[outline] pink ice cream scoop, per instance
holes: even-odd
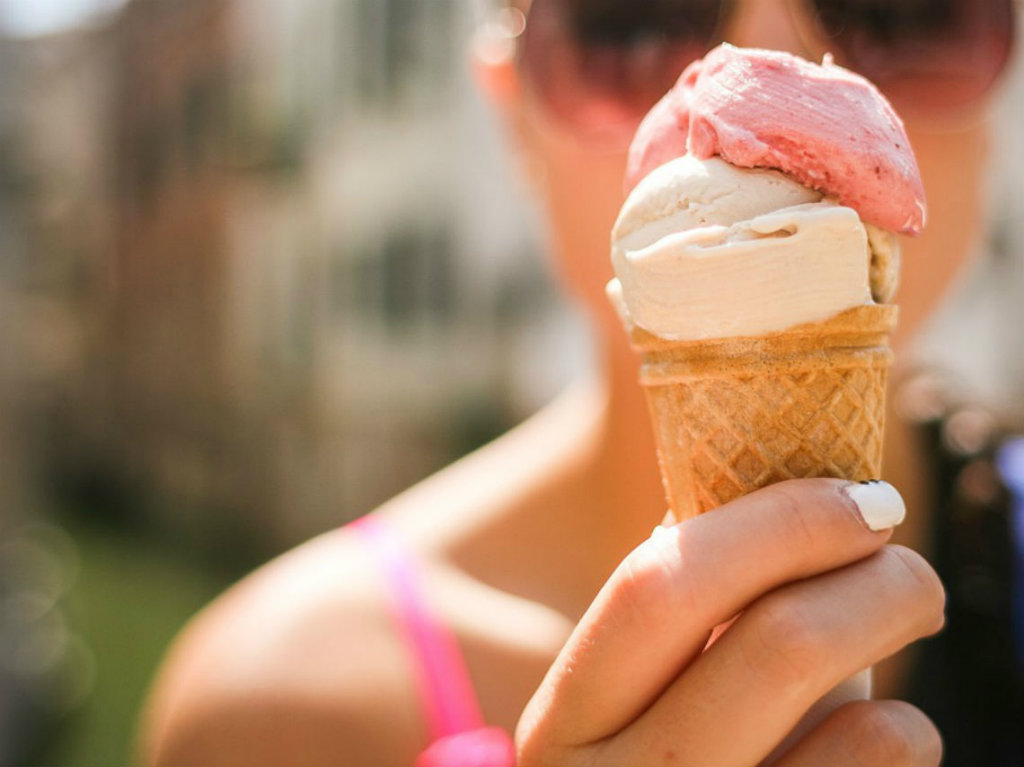
[[[826,60],[821,66],[787,53],[755,49],[740,49],[724,43],[687,68],[677,82],[641,123],[630,149],[626,180],[627,191],[657,166],[688,153],[702,160],[716,155],[737,167],[776,169],[857,211],[863,221],[894,231],[917,235],[925,223],[924,185],[902,122],[875,86],[862,77]]]

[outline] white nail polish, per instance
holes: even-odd
[[[852,483],[843,487],[842,492],[854,502],[866,526],[874,532],[894,527],[904,520],[906,512],[904,501],[898,491],[888,483],[878,479],[857,483]]]

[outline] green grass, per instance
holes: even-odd
[[[77,544],[81,561],[80,571],[66,602],[71,630],[84,640],[95,661],[94,685],[85,701],[65,717],[39,757],[40,763],[81,767],[134,763],[134,740],[140,709],[158,663],[171,640],[192,614],[222,590],[232,578],[228,575],[199,565],[157,541],[123,533],[111,527],[92,527],[77,521],[63,524]]]

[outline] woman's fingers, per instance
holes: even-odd
[[[942,739],[935,726],[924,713],[908,703],[891,701],[862,701],[846,704],[834,712],[778,760],[774,767],[875,767],[882,764],[888,767],[937,767],[942,758]]]
[[[813,576],[858,561],[881,549],[889,533],[870,530],[893,525],[902,519],[903,502],[892,487],[883,483],[868,486],[837,480],[820,479],[783,482],[739,499],[713,512],[664,529],[633,551],[611,577],[561,652],[522,718],[518,734],[528,757],[532,743],[560,743],[570,747],[598,741],[624,728],[648,707],[703,647],[712,628],[734,616],[761,595],[788,582]]]
[[[672,751],[685,763],[716,764],[755,764],[763,760],[812,705],[839,682],[917,639],[937,631],[943,623],[944,590],[933,570],[919,555],[904,547],[886,546],[882,551],[853,565],[806,581],[789,584],[755,601],[714,645],[692,663],[681,677],[615,743],[630,754],[639,742],[657,751]],[[722,729],[721,722],[743,722],[743,727]]]

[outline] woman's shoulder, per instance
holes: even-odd
[[[146,761],[159,764],[409,763],[416,752],[418,730],[422,725],[418,702],[409,687],[409,659],[390,617],[381,586],[366,555],[345,531],[335,531],[311,540],[266,565],[230,589],[194,618],[176,641],[154,686],[144,722],[142,756]]]
[[[415,659],[395,621],[387,572],[365,538],[348,529],[338,529],[308,541],[256,570],[197,615],[175,642],[154,687],[144,725],[142,751],[147,762],[180,764],[199,763],[410,763],[424,743],[423,703],[414,684]],[[524,539],[521,518],[563,481],[575,459],[564,406],[562,414],[550,412],[402,493],[376,512],[407,550],[428,609],[456,634],[488,721],[510,726],[572,625],[562,615],[518,585],[520,564],[534,568],[528,547],[513,544]]]

